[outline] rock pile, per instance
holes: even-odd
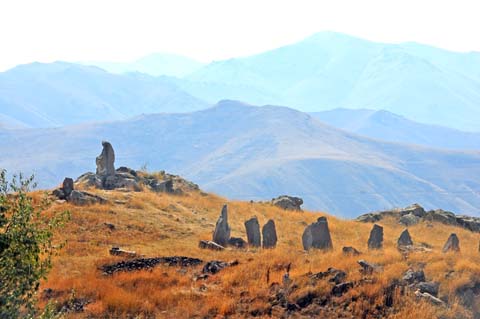
[[[326,217],[321,217],[317,219],[317,222],[313,223],[306,227],[302,236],[302,242],[304,250],[309,250],[312,248],[323,250],[329,250],[333,248],[333,246],[328,226],[328,222]]]
[[[74,186],[73,179],[66,177],[63,182],[62,187],[55,189],[51,194],[60,200],[64,200],[71,203],[75,205],[85,205],[99,203],[106,203],[106,199],[94,194],[88,192],[76,190],[75,191]]]
[[[283,195],[276,198],[272,199],[272,204],[285,210],[291,210],[302,211],[301,206],[303,203],[303,199],[296,197],[285,195]]]
[[[392,217],[397,219],[399,223],[408,226],[414,225],[422,221],[436,221],[445,224],[464,228],[474,232],[480,232],[480,217],[475,217],[463,215],[457,215],[453,213],[439,209],[435,210],[425,211],[424,208],[417,204],[412,205],[403,209],[399,208],[385,211],[367,213],[357,217],[356,221],[365,222],[370,222],[374,223],[379,221],[386,217]]]

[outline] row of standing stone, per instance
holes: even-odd
[[[328,225],[327,218],[322,216],[317,219],[317,221],[307,226],[304,231],[302,237],[302,242],[304,250],[309,250],[313,248],[323,250],[331,250],[333,245]],[[260,226],[256,215],[244,223],[247,235],[248,244],[253,247],[274,248],[277,242],[277,235],[274,221],[271,218],[262,228],[262,233],[263,241],[261,246]],[[230,227],[228,223],[228,214],[227,205],[224,205],[222,209],[221,214],[216,224],[215,230],[213,234],[213,242],[223,247],[228,246],[232,239],[230,236]],[[384,235],[382,226],[374,224],[367,243],[369,249],[379,249],[383,248]],[[443,248],[443,252],[453,251],[457,252],[460,250],[459,245],[459,240],[456,234],[452,233],[449,237]],[[407,228],[401,234],[397,242],[398,247],[408,247],[413,246],[413,242]]]
[[[245,222],[245,226],[247,235],[247,239],[249,246],[255,247],[272,248],[276,247],[277,239],[276,227],[274,222],[271,218],[262,228],[262,233],[260,234],[260,225],[256,216],[255,216]],[[213,242],[224,247],[230,244],[232,241],[230,234],[231,229],[228,223],[228,210],[227,205],[224,205],[222,209],[220,217],[217,221],[213,236]],[[263,243],[262,240],[261,235],[263,238]],[[238,239],[237,242],[242,239]]]

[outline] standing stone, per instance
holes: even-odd
[[[106,176],[115,175],[115,170],[114,166],[115,156],[114,151],[112,146],[109,142],[105,141],[102,141],[102,143],[103,149],[101,153],[96,159],[96,163],[97,167],[96,172],[97,175]]]
[[[276,229],[274,221],[271,219],[263,226],[262,230],[263,242],[263,248],[273,248],[275,247],[277,242],[277,238]]]
[[[332,249],[333,246],[328,226],[328,222],[326,217],[321,217],[317,219],[317,222],[313,223],[306,227],[302,236],[302,243],[305,250],[308,250],[312,248],[315,248],[323,250],[327,250]]]
[[[64,196],[67,197],[69,196],[74,189],[74,183],[72,178],[68,178],[68,177],[64,179],[62,188],[64,193]]]
[[[256,216],[255,216],[245,222],[245,226],[247,235],[248,244],[253,247],[260,247],[261,245],[261,241],[260,228],[258,220]]]
[[[397,245],[400,246],[409,246],[413,245],[413,242],[409,233],[408,229],[405,229],[401,234],[397,242]]]
[[[454,233],[452,233],[449,237],[443,248],[443,252],[445,253],[449,251],[459,252],[460,250],[459,244],[459,240],[456,234]]]
[[[230,227],[228,224],[228,218],[227,205],[224,205],[222,209],[221,214],[218,220],[217,221],[215,229],[213,236],[213,242],[225,247],[227,245],[230,238]]]
[[[383,246],[383,227],[376,224],[375,223],[370,233],[370,236],[368,240],[368,248],[371,249],[381,249]]]

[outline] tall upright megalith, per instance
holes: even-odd
[[[96,174],[102,176],[108,176],[115,175],[115,170],[114,166],[115,156],[113,148],[111,144],[107,141],[102,141],[103,148],[101,153],[96,159]]]
[[[220,216],[216,223],[216,226],[213,235],[213,242],[225,247],[227,245],[230,238],[230,227],[228,224],[228,212],[227,205],[223,205]]]
[[[261,245],[261,239],[260,228],[258,220],[256,216],[255,216],[245,222],[245,226],[247,235],[248,244],[253,247],[260,247]]]
[[[272,248],[276,247],[277,240],[277,236],[276,229],[274,221],[271,218],[262,228],[262,232],[263,242],[262,244],[263,248]]]
[[[314,248],[322,250],[330,250],[333,246],[328,226],[327,218],[322,216],[317,219],[317,222],[315,222],[306,227],[302,236],[302,243],[305,250],[310,250],[308,249]]]

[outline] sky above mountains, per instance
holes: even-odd
[[[19,0],[0,3],[0,70],[5,70],[16,65],[35,61],[50,62],[58,60],[77,61],[103,60],[116,62],[121,61],[132,61],[153,52],[171,52],[191,57],[204,62],[254,54],[300,40],[321,30],[333,30],[350,34],[371,40],[385,42],[397,42],[414,41],[458,51],[480,51],[480,39],[477,35],[480,25],[480,21],[477,17],[480,4],[473,0],[445,1],[385,1],[381,0],[349,1],[342,0],[328,1],[278,1],[273,0],[257,1],[250,0],[236,1],[212,0],[199,1],[191,0],[165,1],[121,1],[107,0],[103,1]]]

